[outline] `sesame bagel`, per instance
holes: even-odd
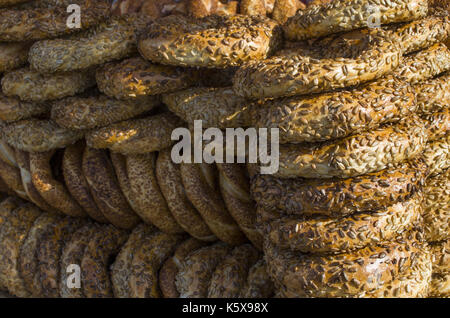
[[[264,17],[236,15],[230,16],[211,15],[203,18],[193,18],[182,16],[167,16],[150,25],[146,33],[141,36],[138,44],[141,55],[145,58],[156,63],[181,66],[193,66],[213,68],[224,68],[232,66],[238,66],[247,61],[266,58],[276,49],[281,39],[281,33],[275,22]]]
[[[282,215],[269,221],[262,227],[267,238],[271,243],[279,248],[308,253],[341,253],[350,250],[360,249],[370,245],[383,243],[392,239],[400,233],[410,228],[419,218],[423,210],[421,203],[417,197],[409,201],[395,204],[377,212],[366,212],[354,214],[340,218],[318,217],[311,218],[286,216]],[[278,216],[278,212],[273,214]]]
[[[95,202],[102,213],[112,224],[119,228],[130,229],[134,228],[139,222],[139,218],[129,205],[120,188],[114,170],[107,153],[103,150],[99,150],[86,147],[83,154],[82,166],[83,172]]]
[[[425,200],[424,203],[424,230],[427,241],[439,241],[448,239],[450,236],[450,208],[449,204],[450,200],[450,169],[448,169],[442,174],[428,179],[424,191]]]
[[[370,132],[365,132],[331,142],[309,145],[280,145],[280,167],[275,176],[280,177],[329,178],[335,177],[344,178],[359,176],[369,173],[380,171],[413,158],[418,155],[424,150],[427,139],[427,132],[424,124],[418,117],[414,116],[401,123],[378,128]]]
[[[171,135],[173,130],[179,127],[183,127],[184,123],[179,118],[169,112],[139,119],[134,119],[113,124],[109,126],[91,131],[86,134],[87,146],[95,148],[109,148],[111,151],[129,155],[134,154],[143,154],[164,149],[169,147],[175,142],[171,140]]]
[[[145,223],[152,224],[159,228],[163,232],[174,234],[184,232],[183,228],[179,225],[173,216],[168,207],[157,180],[156,173],[156,153],[149,153],[147,154],[127,156],[126,162],[129,181],[137,209],[136,212]]]
[[[368,0],[335,0],[329,3],[319,6],[310,6],[303,10],[299,10],[296,15],[289,19],[283,27],[284,33],[286,38],[293,41],[299,41],[307,39],[359,28],[369,27],[373,24],[387,24],[395,22],[405,22],[419,19],[426,16],[428,9],[428,5],[427,1],[417,0],[403,0],[395,2],[386,2],[382,0],[366,1]]]
[[[448,72],[436,78],[426,81],[422,82],[418,85],[415,85],[416,95],[418,108],[420,113],[425,114],[431,114],[442,110],[446,108],[450,105],[450,72]]]
[[[141,97],[173,92],[185,89],[195,84],[199,77],[196,70],[153,64],[139,57],[134,58],[126,59],[122,61],[105,64],[96,71],[96,80],[100,91],[109,96],[119,99],[132,99]]]
[[[27,63],[28,56],[28,52],[31,44],[26,42],[21,42],[17,43],[0,43],[0,73],[6,72],[20,67]]]
[[[425,161],[429,168],[429,177],[433,177],[437,175],[442,173],[450,167],[450,135],[445,136],[440,139],[427,143],[427,144],[423,152],[423,156]]]
[[[12,9],[8,9],[0,11],[0,19],[1,23],[0,32],[0,41],[9,41],[14,42],[43,39],[57,37],[91,27],[110,16],[110,0],[74,0],[63,3],[54,3],[56,6],[45,3],[38,4],[36,8]],[[70,28],[67,23],[69,16],[67,12],[67,5],[74,4],[79,5],[84,17],[81,20],[80,28]]]
[[[30,49],[28,61],[33,69],[41,73],[65,72],[89,68],[90,67],[126,57],[137,51],[136,42],[136,33],[144,28],[149,21],[149,18],[143,15],[133,15],[129,16],[115,16],[91,29],[84,33],[75,35],[66,39],[61,39],[47,40],[36,42]]]
[[[259,128],[280,128],[280,143],[290,143],[313,142],[339,138],[375,128],[385,123],[397,122],[413,113],[418,109],[415,100],[415,93],[409,83],[390,76],[360,88],[352,90],[347,90],[315,96],[297,97],[269,100],[261,105],[255,104],[249,107],[247,116],[252,126]]]
[[[158,99],[151,97],[136,101],[121,101],[102,95],[91,97],[71,97],[57,101],[52,103],[51,118],[59,125],[68,129],[78,130],[91,129],[107,126],[114,123],[132,118],[146,112],[151,110],[159,104]]]
[[[43,102],[49,100],[54,100],[75,95],[82,92],[88,88],[95,85],[95,81],[92,75],[87,72],[72,72],[52,74],[41,74],[31,70],[28,66],[11,72],[4,75],[2,79],[2,85],[3,93],[8,96],[16,96],[24,101]]]
[[[19,98],[15,97],[7,97],[0,93],[0,119],[8,123],[30,118],[46,113],[50,110],[50,106],[48,103],[44,103],[22,102]]]
[[[247,98],[260,99],[270,97],[276,97],[291,96],[314,93],[319,93],[355,85],[376,79],[395,69],[399,64],[401,57],[401,43],[395,42],[388,32],[378,29],[370,29],[351,32],[335,39],[332,49],[328,48],[323,56],[315,57],[298,54],[290,54],[274,57],[260,61],[256,60],[246,63],[236,72],[233,82],[233,88],[236,94]],[[326,40],[323,44],[317,43],[317,45],[330,46]]]
[[[267,270],[267,265],[263,257],[251,267],[248,274],[247,278],[247,282],[243,288],[241,292],[241,298],[269,298],[273,297],[274,293],[274,286],[272,280],[271,280]]]
[[[217,238],[211,231],[205,222],[187,197],[182,183],[180,167],[171,160],[171,149],[166,149],[159,153],[156,164],[156,175],[160,189],[164,197],[168,207],[171,213],[179,225],[192,236],[200,240],[213,241],[217,239]]]

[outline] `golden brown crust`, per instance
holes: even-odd
[[[283,24],[287,22],[289,18],[293,17],[299,9],[300,10],[304,10],[306,7],[304,3],[302,1],[298,0],[275,0],[272,15],[272,19],[273,19],[281,24]]]
[[[161,150],[169,147],[175,142],[171,140],[172,131],[177,128],[185,126],[179,118],[169,112],[140,119],[136,119],[120,122],[103,128],[92,130],[86,134],[86,140],[89,147],[98,148],[109,148],[111,151],[129,155],[134,154],[143,154]]]
[[[114,123],[129,119],[151,110],[159,104],[159,99],[150,97],[134,101],[120,101],[103,95],[92,97],[71,97],[57,101],[52,104],[51,117],[57,124],[68,129],[79,130],[92,129],[100,127],[104,127]]]
[[[170,0],[148,1],[144,1],[140,0],[138,1],[143,2],[141,7],[139,10],[142,14],[146,14],[154,19],[173,14],[187,14],[187,1]]]
[[[46,113],[50,110],[50,105],[45,103],[33,103],[20,101],[20,99],[16,97],[7,97],[1,94],[0,95],[0,119],[6,122],[12,122],[30,118],[34,116],[40,115]]]
[[[330,34],[371,26],[372,24],[378,22],[373,18],[376,14],[375,8],[379,10],[382,14],[378,13],[380,17],[379,23],[383,24],[387,24],[395,22],[405,22],[415,20],[426,16],[428,8],[427,1],[419,0],[404,0],[394,3],[377,0],[373,1],[368,6],[366,0],[357,0],[353,1],[343,0],[335,0],[327,4],[320,6],[310,6],[302,11],[298,11],[296,15],[288,20],[283,29],[287,39],[300,41],[305,39],[324,36]]]
[[[266,16],[267,14],[267,10],[265,0],[241,0],[240,2],[239,9],[239,13],[243,15],[248,15],[253,16],[257,15]],[[273,9],[273,2],[275,1],[271,1],[272,3],[272,11]]]
[[[180,166],[171,161],[171,149],[166,149],[159,153],[156,163],[156,175],[160,189],[164,197],[168,207],[171,213],[179,225],[192,236],[198,239],[208,241],[213,241],[217,239],[215,235],[211,231],[205,222],[187,197],[183,187],[180,169]]]
[[[433,274],[432,277],[430,285],[430,292],[429,297],[449,298],[450,296],[450,273],[446,273],[444,274]]]
[[[253,178],[251,184],[252,196],[260,207],[269,210],[279,210],[288,215],[323,215],[339,217],[357,212],[376,211],[387,207],[399,202],[404,202],[408,200],[421,190],[424,185],[427,167],[421,160],[416,162],[410,162],[388,169],[354,178],[342,179],[335,178],[330,180],[318,179],[304,179],[300,178],[290,179],[281,179],[267,175],[258,175]]]
[[[264,258],[254,264],[249,270],[246,284],[241,292],[241,298],[270,298],[274,296],[274,285],[268,273],[267,269],[267,265]]]
[[[429,177],[433,177],[437,175],[442,173],[450,167],[450,135],[447,136],[432,142],[428,142],[423,152],[423,156],[425,161],[429,168]]]
[[[428,140],[431,141],[439,139],[449,134],[450,130],[450,107],[440,112],[435,113],[431,115],[424,116],[423,118],[426,124],[426,129],[428,130],[429,136]]]
[[[417,103],[419,111],[424,114],[431,114],[442,110],[448,107],[450,103],[450,71],[437,78],[428,81],[422,82],[414,87],[416,91]]]
[[[171,213],[161,192],[156,176],[156,153],[150,153],[139,155],[127,156],[127,167],[128,177],[135,202],[137,208],[136,212],[144,222],[154,225],[164,232],[173,234],[184,232],[183,228],[179,225]]]
[[[96,80],[100,91],[109,96],[119,99],[133,99],[145,96],[155,95],[165,93],[169,93],[188,88],[196,83],[200,79],[196,70],[153,64],[140,57],[135,57],[119,62],[115,62],[106,64],[96,70]]]
[[[25,189],[22,182],[20,170],[7,164],[2,160],[0,160],[0,176],[3,181],[7,186],[10,189],[17,195],[23,199],[28,200],[29,198]]]
[[[433,255],[433,273],[448,273],[450,264],[450,240],[443,240],[445,241],[438,242],[431,244],[431,252]]]
[[[28,52],[31,44],[26,42],[21,42],[17,43],[0,43],[0,73],[6,72],[14,69],[26,64],[28,56]]]
[[[253,17],[240,15],[226,16],[212,15],[200,19],[181,16],[168,16],[151,25],[145,35],[139,39],[139,50],[143,57],[156,63],[184,66],[194,66],[214,68],[223,68],[240,65],[247,60],[266,58],[275,49],[280,41],[280,32],[275,22],[264,17]]]
[[[216,185],[209,185],[208,179],[215,179],[215,172],[213,166],[206,164],[188,164],[182,163],[180,167],[182,180],[187,196],[211,230],[219,239],[229,244],[234,245],[242,244],[246,239],[244,235],[235,221],[230,215],[222,198],[219,190]]]
[[[76,142],[83,137],[84,132],[71,130],[58,126],[53,120],[29,119],[27,120],[23,120],[9,124],[3,128],[3,136],[4,140],[17,149],[29,152],[45,152],[56,149],[65,147]]]
[[[68,190],[73,197],[77,202],[89,216],[98,222],[103,223],[107,223],[109,222],[97,206],[90,192],[90,189],[83,172],[82,166],[83,154],[85,147],[84,142],[79,142],[64,149],[64,154],[62,162],[62,169],[65,183]]]
[[[248,273],[251,266],[257,261],[260,256],[257,250],[249,244],[245,244],[234,248],[220,263],[216,268],[211,278],[208,290],[208,298],[240,298],[240,293],[247,281]]]
[[[203,17],[208,16],[213,14],[220,15],[234,15],[238,12],[239,1],[233,0],[222,1],[218,0],[186,0],[187,4],[187,9],[189,14],[195,17]]]
[[[91,193],[98,207],[105,217],[114,225],[120,228],[127,229],[131,229],[137,225],[140,221],[138,217],[129,205],[120,188],[111,163],[106,152],[102,150],[99,150],[86,147],[83,156],[82,166],[83,172],[91,191]]]

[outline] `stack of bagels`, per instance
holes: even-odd
[[[450,52],[444,43],[450,36],[450,20],[445,2],[420,0],[354,0],[314,1],[308,6],[297,0],[181,0],[44,0],[40,1],[0,0],[0,188],[4,198],[0,205],[0,289],[20,297],[449,297],[448,237],[450,142]],[[260,174],[260,164],[177,163],[172,162],[172,131],[181,127],[192,129],[196,120],[201,120],[204,128],[277,128],[279,132],[279,170],[273,175]],[[83,15],[78,29],[68,27],[66,6],[78,3]],[[70,288],[68,266],[75,264],[81,267],[81,288]]]

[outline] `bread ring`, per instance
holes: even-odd
[[[10,189],[17,195],[23,199],[28,200],[29,198],[25,189],[22,182],[20,170],[7,164],[2,160],[0,160],[0,176],[3,181],[7,186]]]
[[[12,123],[3,128],[3,132],[4,140],[17,149],[29,152],[44,152],[60,148],[63,148],[75,142],[83,137],[84,132],[71,130],[58,126],[56,123],[50,120],[29,119]]]
[[[120,250],[111,267],[111,280],[113,287],[114,297],[121,298],[130,298],[130,291],[129,280],[132,273],[132,262],[134,254],[139,247],[145,237],[150,235],[156,231],[155,227],[141,223],[134,228],[127,241]]]
[[[336,219],[326,217],[304,218],[284,216],[267,222],[264,226],[265,237],[278,248],[307,253],[338,253],[363,248],[370,245],[387,242],[411,227],[421,216],[423,208],[418,198],[414,198],[407,202],[395,204],[381,211],[360,213]]]
[[[22,66],[26,64],[28,57],[28,52],[31,44],[26,42],[21,42],[17,43],[0,43],[0,73],[6,72]]]
[[[433,297],[446,298],[450,297],[450,273],[447,273],[443,274],[433,274],[432,277],[430,285],[430,292],[429,297]]]
[[[130,298],[160,298],[161,296],[159,289],[158,278],[158,272],[165,260],[172,255],[177,245],[183,237],[179,235],[172,235],[160,232],[157,232],[143,238],[142,242],[139,247],[135,250],[131,265],[131,274],[129,279],[130,293]]]
[[[231,250],[229,246],[223,243],[216,243],[216,244],[199,249],[189,254],[181,263],[175,282],[177,289],[180,294],[180,298],[205,298],[207,297],[210,280],[216,268]]]
[[[232,164],[227,164],[217,164],[219,172],[219,183],[222,197],[228,210],[243,232],[256,248],[261,250],[262,248],[263,239],[260,232],[256,228],[256,205],[250,194],[249,180],[244,165]]]
[[[269,273],[277,286],[282,286],[282,294],[286,297],[363,297],[367,294],[382,290],[410,268],[415,261],[418,253],[422,253],[424,245],[414,240],[412,234],[408,234],[405,238],[401,237],[395,241],[381,245],[370,246],[356,251],[335,255],[309,255],[280,250],[267,242],[264,249],[269,268]]]
[[[425,121],[426,125],[426,129],[428,130],[429,134],[429,141],[437,140],[449,134],[450,130],[450,107],[443,111],[439,112],[429,115],[423,117]]]
[[[192,128],[195,120],[202,120],[202,125],[207,128],[211,127],[224,128],[247,126],[247,121],[245,115],[245,108],[246,100],[236,95],[231,88],[201,88],[193,88],[163,96],[163,101],[168,107],[170,111],[174,113],[188,123]]]
[[[340,51],[328,50],[326,55],[319,57],[319,59],[304,55],[292,54],[281,56],[276,56],[262,61],[254,60],[245,64],[237,71],[233,81],[233,90],[240,96],[256,99],[262,99],[268,97],[281,97],[323,92],[355,85],[376,79],[390,72],[398,66],[401,58],[401,43],[395,42],[388,32],[378,29],[372,29],[352,32],[336,39],[337,44],[334,44]]]
[[[171,149],[166,149],[159,153],[156,163],[156,176],[162,194],[172,215],[181,227],[192,236],[200,240],[213,241],[217,239],[217,238],[211,231],[205,222],[187,197],[183,187],[180,169],[179,165],[173,163],[171,157]]]
[[[211,278],[208,290],[208,298],[239,298],[242,289],[247,281],[248,273],[251,266],[257,261],[260,256],[257,250],[251,244],[246,244],[234,248],[219,264],[216,268]]]
[[[267,271],[267,265],[264,259],[261,259],[253,265],[249,270],[246,284],[242,290],[241,295],[242,298],[271,298],[274,294],[274,286]]]
[[[62,164],[62,169],[65,183],[69,192],[77,202],[89,216],[98,222],[103,223],[110,223],[97,206],[91,194],[89,186],[83,173],[82,163],[85,146],[81,141],[75,144],[70,146],[65,149]]]
[[[15,97],[7,97],[1,94],[0,95],[0,119],[6,122],[12,122],[31,118],[31,117],[43,114],[50,110],[50,105],[45,103],[22,102],[19,98]]]
[[[140,119],[134,119],[110,125],[110,126],[90,131],[86,135],[86,140],[89,147],[98,148],[108,148],[112,151],[128,155],[141,154],[157,151],[170,147],[175,142],[171,140],[172,131],[177,128],[185,126],[179,118],[168,112]]]
[[[128,16],[115,16],[91,29],[84,33],[75,35],[66,39],[57,39],[40,41],[35,43],[30,49],[28,58],[31,68],[41,73],[65,72],[84,69],[107,62],[120,59],[129,56],[137,51],[136,38],[137,31],[142,29],[149,22],[149,18],[145,16],[134,15]]]
[[[387,24],[395,22],[405,22],[419,19],[426,16],[428,9],[428,5],[427,1],[415,0],[405,0],[394,3],[377,0],[369,2],[365,0],[357,0],[353,1],[343,0],[336,0],[322,6],[310,6],[302,11],[298,11],[296,15],[289,19],[283,27],[285,36],[288,40],[297,41],[315,37],[321,37],[326,35],[360,28],[369,27],[375,22],[373,18],[379,18],[379,22],[383,24]]]
[[[5,74],[1,81],[2,85],[3,93],[8,96],[18,96],[21,100],[26,101],[42,102],[50,100],[54,100],[75,95],[82,92],[88,88],[95,85],[95,80],[92,75],[87,71],[50,74],[40,74],[25,67]]]
[[[105,151],[90,148],[86,147],[84,151],[82,165],[83,172],[89,186],[95,202],[102,213],[112,224],[120,228],[127,229],[133,229],[140,221],[138,217],[129,205],[120,188],[111,163]]]
[[[428,142],[423,152],[423,156],[425,161],[429,168],[429,177],[433,177],[444,172],[446,169],[450,168],[450,135],[447,136],[432,142]]]
[[[406,202],[422,189],[425,181],[426,166],[422,161],[408,162],[392,168],[358,177],[343,179],[334,178],[329,180],[319,179],[280,179],[267,175],[258,175],[252,179],[251,186],[252,196],[260,207],[269,210],[279,210],[288,215],[323,215],[337,217],[348,215],[356,212],[375,211],[385,208],[399,202]]]
[[[317,96],[297,97],[269,100],[261,105],[255,104],[249,107],[247,116],[251,122],[251,127],[274,128],[279,128],[281,143],[313,142],[339,138],[376,128],[382,124],[396,122],[410,115],[416,111],[415,93],[410,84],[390,76],[357,89],[328,93]]]
[[[135,57],[118,62],[105,64],[96,71],[96,80],[100,91],[109,96],[119,99],[132,99],[147,96],[165,93],[169,93],[187,88],[194,85],[199,79],[198,72],[190,69],[185,69],[153,64],[139,57]]]
[[[427,241],[440,241],[450,238],[450,209],[449,205],[450,199],[450,169],[448,169],[442,174],[428,179],[424,190],[425,199],[424,204],[424,230]]]
[[[29,155],[31,179],[35,188],[48,204],[67,215],[75,217],[85,217],[86,213],[70,194],[64,184],[54,178],[50,164],[50,161],[54,153],[52,152],[46,152],[44,153],[30,153]]]
[[[207,243],[203,241],[198,240],[194,238],[190,238],[179,244],[175,251],[173,256],[165,261],[161,268],[159,272],[159,286],[162,294],[164,298],[179,298],[179,293],[175,284],[175,280],[182,263],[187,256],[192,252],[205,246]]]
[[[187,196],[211,230],[220,240],[232,245],[236,245],[244,243],[246,239],[244,235],[235,221],[229,213],[218,189],[213,185],[208,184],[208,178],[215,178],[215,172],[211,165],[203,164],[188,164],[182,163],[180,166],[182,180]]]
[[[85,29],[90,27],[107,18],[110,14],[110,0],[73,0],[60,3],[57,2],[52,5],[48,5],[44,2],[41,7],[21,9],[16,10],[12,9],[2,10],[0,13],[0,21],[2,21],[0,32],[0,41],[20,41],[37,40],[61,36],[67,34],[73,33],[80,30],[79,28],[68,28],[67,21],[69,17],[69,13],[67,13],[67,4],[75,4],[79,5],[83,14],[81,21],[81,29]]]
[[[47,203],[37,190],[32,181],[30,166],[29,155],[27,152],[16,150],[16,154],[17,162],[19,166],[22,183],[24,189],[27,196],[29,200],[35,204],[44,211],[51,212],[62,213]]]
[[[156,63],[183,66],[193,66],[213,68],[223,68],[240,65],[244,62],[268,57],[277,47],[281,39],[281,33],[275,22],[264,17],[253,17],[240,15],[226,16],[213,15],[198,19],[181,16],[168,16],[150,25],[148,31],[140,39],[138,43],[139,51],[143,57]]]
[[[102,226],[98,226],[87,245],[80,264],[81,270],[81,277],[84,295],[88,298],[109,298],[113,297],[113,293],[109,267],[110,267],[110,260],[116,256],[122,246],[126,241],[129,235],[124,231],[118,229],[111,225],[104,225]]]
[[[450,71],[437,78],[423,82],[415,86],[417,101],[418,108],[421,113],[426,114],[431,114],[442,110],[446,108],[450,105]]]
[[[71,97],[57,101],[52,104],[51,118],[60,126],[69,129],[79,130],[90,129],[107,126],[114,123],[132,118],[146,112],[151,110],[159,104],[158,98],[147,98],[137,101],[121,101],[110,98],[104,95],[93,97]]]
[[[15,149],[14,149],[10,146],[2,139],[0,139],[0,159],[2,160],[9,165],[14,167],[18,167],[18,165],[17,161],[15,157]]]
[[[31,204],[23,204],[14,210],[3,225],[0,237],[0,249],[2,253],[0,256],[0,286],[7,287],[9,293],[18,297],[27,297],[31,294],[26,290],[24,282],[20,275],[19,266],[19,260],[20,250],[22,245],[26,239],[27,235],[35,220],[41,213],[40,210]]]
[[[295,145],[280,145],[280,167],[275,176],[282,177],[327,178],[337,177],[342,178],[354,177],[373,172],[380,171],[416,157],[424,150],[427,139],[427,132],[424,124],[418,117],[414,116],[401,123],[379,128],[369,132],[365,132],[334,141],[317,144],[301,146]]]

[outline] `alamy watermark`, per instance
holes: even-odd
[[[75,4],[71,4],[67,6],[67,13],[70,13],[69,17],[67,18],[66,23],[67,27],[71,29],[80,29],[81,27],[81,9],[79,5]]]

